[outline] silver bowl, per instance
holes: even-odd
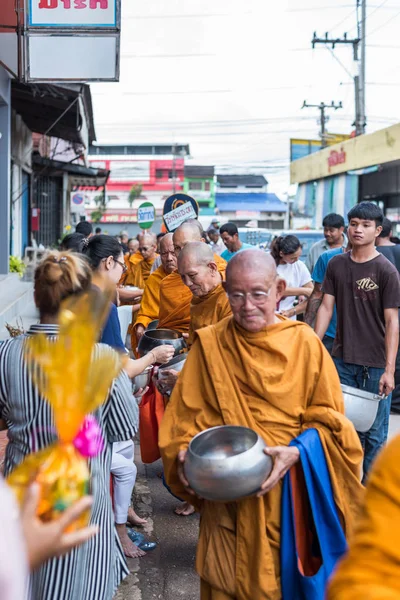
[[[346,417],[351,421],[358,432],[367,432],[372,426],[375,420],[377,414],[379,402],[386,397],[368,392],[364,390],[345,385],[340,385],[343,393]]]
[[[187,358],[188,354],[189,353],[186,353],[176,356],[168,362],[159,367],[157,375],[158,380],[161,381],[166,378],[165,371],[171,369],[172,369],[178,372],[182,370]],[[173,388],[166,388],[164,393],[171,393]]]
[[[153,330],[157,329],[157,328],[159,321],[158,319],[150,322],[147,327],[147,330]]]
[[[250,428],[229,425],[216,427],[204,431],[196,435],[190,442],[184,464],[184,471],[190,486],[200,498],[213,501],[231,502],[255,494],[267,478],[272,469],[272,459],[263,452],[266,445],[262,438]]]
[[[139,389],[143,389],[147,386],[149,385],[151,377],[153,366],[154,365],[150,365],[141,373],[136,376],[132,381],[133,385],[133,394],[137,393]]]

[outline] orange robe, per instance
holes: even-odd
[[[184,333],[189,332],[190,318],[190,308],[193,296],[188,287],[182,281],[178,272],[174,272],[166,277],[163,281],[160,287],[160,300],[159,323],[158,328],[172,329]],[[214,259],[222,277],[224,280],[227,263],[217,255],[214,255]]]
[[[134,274],[135,268],[138,263],[143,260],[142,254],[137,250],[133,255],[129,255],[129,253],[125,254],[124,259],[125,264],[128,270],[122,276],[119,283],[121,285],[134,285],[133,281],[134,279]]]
[[[280,600],[280,510],[282,482],[262,498],[252,497],[228,504],[201,500],[188,494],[178,478],[176,457],[179,451],[186,448],[195,434],[211,427],[227,424],[247,426],[256,431],[269,446],[286,445],[306,428],[318,429],[327,460],[337,507],[346,535],[352,531],[354,513],[358,510],[363,490],[360,480],[362,449],[353,425],[345,418],[343,398],[336,369],[329,355],[313,331],[306,324],[285,319],[257,333],[250,333],[239,327],[231,317],[215,325],[199,330],[165,412],[159,435],[159,443],[167,482],[174,494],[196,506],[201,512],[200,530],[196,566],[201,579],[201,600]]]
[[[200,329],[219,322],[226,317],[232,316],[232,313],[227,295],[220,283],[217,287],[204,297],[197,297],[193,296],[190,311],[190,321],[188,345],[191,346],[194,339],[194,333]]]
[[[141,289],[144,289],[146,283],[150,276],[151,268],[157,256],[147,261],[142,258],[142,260],[138,262],[134,268],[132,282],[132,283],[128,285],[132,285]]]
[[[339,566],[329,588],[326,600],[346,600],[350,598],[365,600],[398,600],[400,596],[400,478],[399,470],[400,458],[400,436],[396,436],[381,452],[368,476],[365,500],[353,539],[350,544],[348,553]]]
[[[167,275],[162,265],[151,274],[147,281],[136,321],[136,324],[141,324],[146,328],[151,321],[158,319],[159,314],[160,292],[160,284]]]

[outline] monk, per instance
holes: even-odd
[[[134,328],[135,337],[135,343],[138,343],[149,323],[154,320],[158,319],[160,298],[160,286],[163,279],[168,275],[174,272],[177,266],[177,260],[174,251],[172,232],[164,235],[160,242],[160,248],[161,266],[148,278],[147,282]],[[131,347],[136,347],[133,343]]]
[[[161,424],[159,442],[167,483],[175,495],[195,505],[201,513],[200,530],[196,566],[201,579],[201,600],[280,600],[280,514],[282,477],[299,459],[299,450],[287,445],[308,427],[318,431],[328,464],[338,513],[346,536],[352,531],[354,513],[358,508],[363,488],[360,482],[362,449],[353,425],[346,419],[339,379],[331,358],[313,331],[306,324],[275,315],[275,309],[285,289],[285,282],[278,277],[273,259],[263,251],[250,249],[233,256],[227,268],[225,287],[230,301],[233,317],[197,331],[184,368],[175,387]],[[264,451],[273,459],[273,469],[255,496],[227,504],[202,500],[195,496],[184,476],[184,463],[187,446],[194,435],[206,429],[223,424],[249,426],[262,437],[268,447]]]
[[[188,333],[190,322],[190,307],[192,299],[192,294],[188,287],[184,285],[178,272],[174,272],[163,280],[160,287],[160,307],[158,328],[174,329],[182,333]],[[174,250],[177,257],[186,244],[193,242],[200,242],[205,243],[205,237],[200,223],[195,220],[191,220],[184,223],[176,229],[173,235]],[[218,267],[219,273],[225,273],[226,262],[217,255],[214,255],[214,259]]]
[[[157,256],[157,242],[156,235],[151,233],[144,233],[139,236],[139,250],[142,256],[142,260],[137,263],[133,271],[132,283],[126,283],[126,285],[132,285],[141,289],[144,289],[147,281],[150,275],[151,268]]]
[[[368,476],[365,500],[353,539],[350,543],[348,554],[340,564],[330,586],[327,596],[327,600],[346,600],[350,598],[366,600],[397,600],[400,596],[400,548],[399,544],[400,528],[400,478],[399,474],[400,454],[400,436],[396,436],[380,454]]]
[[[124,261],[126,265],[127,269],[125,273],[121,277],[119,284],[122,285],[132,285],[131,281],[133,280],[134,273],[134,269],[139,262],[143,259],[143,257],[139,250],[139,234],[136,239],[130,239],[128,242],[128,252],[124,256]]]

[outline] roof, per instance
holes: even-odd
[[[283,212],[287,211],[287,205],[283,202],[273,193],[216,193],[216,203],[220,212],[243,211]]]
[[[95,135],[93,123],[90,88],[86,85],[75,86],[71,85],[34,84],[28,85],[13,81],[11,91],[12,107],[22,118],[27,127],[33,132],[47,135],[82,144],[86,143],[81,133],[84,120],[81,111],[79,99],[82,101],[86,115],[87,124],[89,132],[89,140],[93,141]]]
[[[217,181],[219,186],[229,187],[246,186],[253,186],[262,187],[267,185],[267,181],[264,176],[260,175],[255,175],[249,174],[247,175],[217,175]]]
[[[214,166],[198,166],[190,165],[184,167],[184,173],[185,177],[190,178],[214,178]]]
[[[40,173],[48,175],[50,171],[52,175],[67,172],[70,176],[70,181],[72,186],[89,187],[100,187],[106,185],[110,172],[109,170],[101,169],[60,161],[53,160],[42,157],[38,154],[33,154],[32,159],[33,165],[36,166],[41,167]]]

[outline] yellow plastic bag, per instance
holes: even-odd
[[[25,355],[34,383],[52,407],[59,441],[47,448],[28,456],[10,475],[7,480],[21,503],[28,485],[35,481],[40,485],[40,496],[38,515],[43,521],[51,521],[72,504],[90,492],[90,479],[87,457],[95,455],[102,447],[101,433],[93,417],[87,417],[107,399],[110,386],[122,367],[123,359],[111,348],[99,352],[95,350],[95,344],[109,307],[109,295],[103,296],[94,291],[70,300],[63,305],[59,317],[60,333],[54,342],[41,333],[26,339]],[[71,527],[77,529],[87,524],[89,515],[85,515]]]

